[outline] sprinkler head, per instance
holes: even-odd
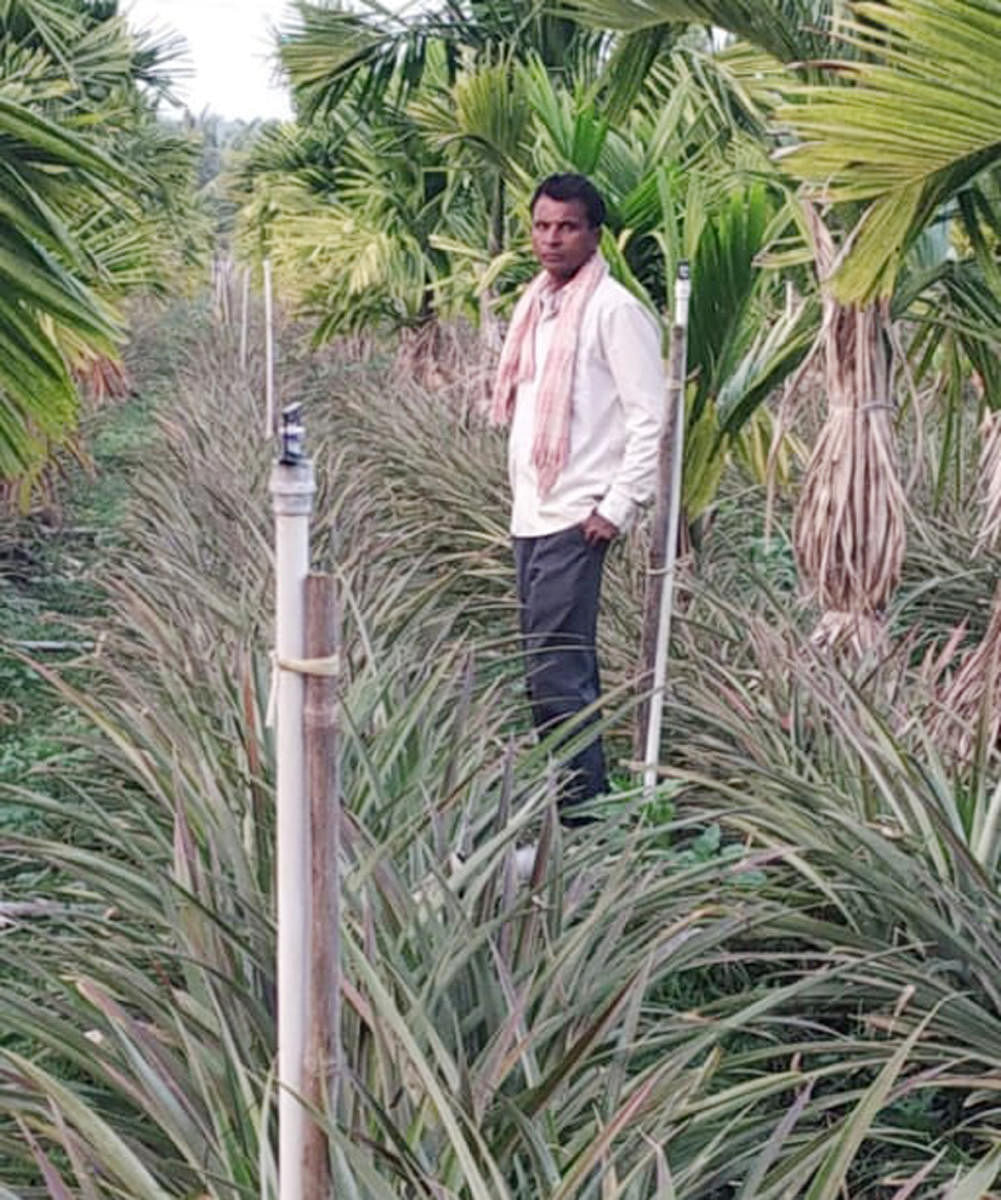
[[[688,311],[691,292],[690,263],[683,259],[678,262],[674,289],[675,305],[675,324],[687,327],[688,319]]]
[[[284,407],[281,412],[280,436],[281,448],[279,462],[284,465],[296,465],[304,459],[304,444],[305,428],[302,422],[303,406],[302,402],[295,402]]]

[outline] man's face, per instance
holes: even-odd
[[[596,251],[600,238],[600,228],[589,225],[585,207],[580,200],[561,201],[542,194],[536,201],[532,214],[532,248],[539,262],[558,286],[567,282]]]

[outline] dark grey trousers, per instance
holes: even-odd
[[[552,535],[513,539],[527,684],[535,726],[540,733],[549,733],[560,723],[596,702],[601,692],[595,641],[602,572],[607,543],[588,544],[578,525]],[[600,737],[595,737],[568,761],[569,776],[560,795],[561,818],[566,822],[566,809],[607,790],[605,763]],[[598,720],[596,712],[587,721]],[[569,736],[580,733],[580,725]]]

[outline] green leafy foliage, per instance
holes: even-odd
[[[853,86],[823,86],[807,89],[778,111],[778,118],[793,128],[800,144],[785,161],[790,170],[819,187],[828,200],[870,202],[855,231],[852,252],[840,270],[837,287],[846,301],[891,294],[904,252],[946,202],[997,162],[1001,131],[1001,106],[990,82],[1001,40],[1001,16],[993,4],[955,0],[934,4],[924,0],[891,0],[852,5],[852,19],[837,30],[840,37],[858,47],[864,57],[845,66]]]
[[[988,1089],[997,1069],[994,802],[941,764],[912,714],[922,711],[922,682],[891,663],[851,676],[814,654],[746,563],[747,503],[727,505],[700,584],[690,579],[674,649],[663,792],[652,809],[631,790],[626,772],[592,828],[545,835],[533,884],[515,887],[510,850],[546,827],[555,746],[526,736],[504,534],[502,445],[463,414],[467,383],[431,396],[378,362],[365,366],[340,354],[300,361],[285,347],[297,394],[304,396],[320,485],[314,539],[317,561],[335,567],[345,599],[341,761],[345,804],[344,1037],[350,1070],[330,1122],[337,1187],[390,1196],[418,1186],[486,1196],[584,1195],[689,1195],[863,1194],[918,1177],[937,1187],[992,1178]],[[268,445],[228,436],[259,418],[231,343],[200,338],[178,313],[184,352],[166,355],[140,330],[140,347],[163,371],[156,447],[134,480],[135,503],[102,573],[108,605],[100,675],[85,691],[51,671],[52,687],[81,714],[86,757],[58,762],[9,798],[61,822],[65,834],[5,834],[5,902],[40,900],[56,907],[22,916],[3,942],[4,1075],[0,1140],[9,1163],[71,1189],[96,1174],[120,1189],[215,1195],[273,1187],[272,748],[265,724],[269,595]],[[612,746],[636,634],[639,539],[610,561],[605,638]]]
[[[132,36],[116,8],[49,0],[17,0],[0,13],[0,173],[4,198],[0,207],[0,478],[31,475],[72,428],[78,411],[74,374],[102,359],[116,359],[124,332],[114,304],[127,294],[153,287],[157,275],[197,255],[195,239],[174,258],[186,215],[196,152],[188,139],[157,126],[151,97],[166,87],[165,68],[177,46]]]
[[[237,167],[246,255],[275,261],[284,292],[309,314],[324,350],[312,355],[285,329],[282,386],[304,401],[318,480],[314,560],[335,572],[344,602],[339,761],[345,810],[341,985],[345,1068],[336,1105],[322,1112],[337,1195],[611,1198],[984,1195],[997,1179],[1001,822],[997,749],[971,728],[965,759],[941,741],[939,673],[988,625],[996,555],[972,569],[970,364],[994,402],[997,207],[977,177],[895,265],[897,336],[914,361],[915,395],[900,428],[920,427],[911,480],[912,545],[885,642],[857,663],[818,653],[802,632],[783,494],[760,516],[771,450],[788,481],[798,442],[779,442],[768,400],[804,360],[819,318],[796,206],[763,138],[780,91],[808,97],[840,45],[862,77],[884,52],[837,4],[583,0],[565,15],[501,4],[452,4],[414,18],[305,5],[282,50],[306,123],[263,130]],[[272,447],[236,432],[259,428],[260,355],[240,367],[231,329],[210,329],[206,308],[183,308],[136,327],[136,373],[159,397],[154,449],[132,472],[130,509],[100,566],[100,651],[83,676],[7,655],[3,678],[32,706],[44,676],[61,718],[19,751],[4,793],[12,819],[1,840],[0,1155],[25,1194],[266,1195],[274,1193],[274,743],[268,724],[272,540],[265,496]],[[606,251],[620,277],[662,312],[679,259],[694,266],[685,505],[704,531],[697,573],[680,576],[660,786],[652,802],[635,791],[627,748],[647,532],[635,529],[609,556],[601,646],[606,690],[603,720],[617,783],[580,831],[553,822],[554,770],[575,743],[533,739],[522,697],[507,542],[503,442],[477,419],[490,361],[473,337],[434,318],[507,305],[533,267],[524,246],[527,194],[537,175],[564,168],[590,171],[611,201]],[[142,265],[115,236],[115,201],[106,184],[99,237],[84,239],[94,197],[84,185],[46,234],[50,206],[24,209],[66,275],[99,296],[141,284]],[[43,1],[18,6],[13,100],[59,129],[60,87],[32,62],[79,25]],[[755,42],[715,57],[688,21],[711,21]],[[73,103],[106,116],[114,54]],[[161,129],[151,145],[186,179],[191,145]],[[539,843],[532,880],[517,885],[512,850],[528,839]],[[417,325],[399,346],[334,335]],[[943,377],[957,403],[921,409],[918,390]],[[634,40],[590,36],[570,19],[588,12]],[[855,8],[874,21],[918,4]],[[115,139],[134,132],[117,98]]]

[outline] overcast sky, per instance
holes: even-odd
[[[273,65],[269,60],[273,47],[268,29],[279,23],[286,9],[286,0],[129,0],[122,6],[135,26],[174,30],[186,37],[190,52],[188,66],[194,73],[180,88],[184,100],[196,114],[206,108],[226,118],[289,117],[290,108],[283,90],[273,84]]]

